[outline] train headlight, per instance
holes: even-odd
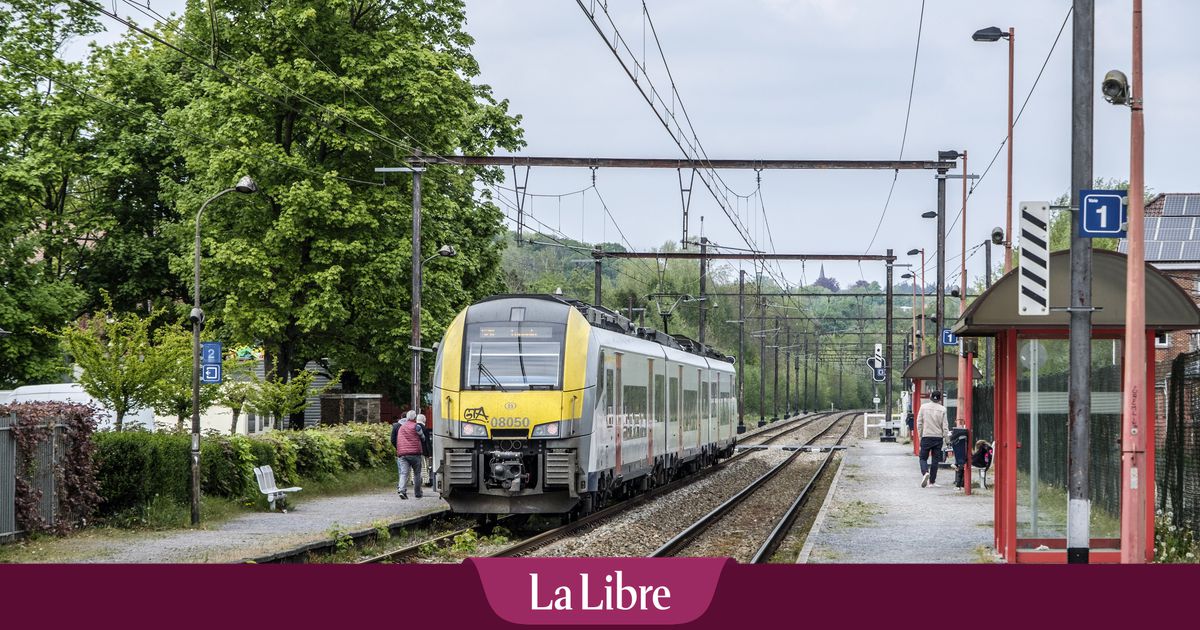
[[[560,422],[556,421],[535,426],[530,436],[532,438],[555,438],[560,436],[561,432]]]
[[[484,425],[466,422],[460,422],[460,436],[468,438],[487,438],[487,430]]]

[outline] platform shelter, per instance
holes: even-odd
[[[928,399],[929,392],[936,388],[936,353],[929,353],[918,358],[908,365],[902,374],[902,378],[913,381],[912,412],[915,419],[922,403]],[[943,380],[945,388],[943,403],[947,408],[947,419],[951,426],[960,411],[956,409],[958,366],[959,356],[951,353],[943,353]],[[919,427],[913,426],[913,453],[918,455],[919,443]],[[972,363],[971,367],[973,380],[982,379],[982,374]]]
[[[1068,312],[1056,308],[1068,306],[1070,279],[1069,251],[1059,251],[1050,255],[1050,315],[1018,316],[1018,269],[1013,269],[975,300],[962,316],[952,332],[963,337],[995,337],[994,456],[995,549],[1009,563],[1066,563],[1068,374]],[[1098,250],[1093,254],[1093,315],[1089,473],[1090,519],[1090,562],[1120,562],[1121,440],[1126,271],[1127,259],[1123,254]],[[1200,309],[1177,284],[1148,264],[1145,271],[1146,344],[1153,349],[1155,333],[1200,328]],[[1147,468],[1138,476],[1147,481],[1145,534],[1147,560],[1153,557],[1155,499],[1154,492],[1154,422],[1145,423]],[[1147,409],[1155,410],[1154,352],[1146,352]]]

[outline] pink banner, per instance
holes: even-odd
[[[504,620],[517,624],[590,625],[669,625],[687,623],[698,619],[710,606],[723,570],[731,561],[719,558],[650,559],[646,558],[566,558],[522,559],[484,558],[465,561],[477,570],[488,603],[494,612]]]

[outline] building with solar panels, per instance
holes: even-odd
[[[1161,193],[1145,206],[1145,260],[1179,284],[1196,302],[1200,303],[1200,193]],[[1181,331],[1173,333],[1162,333],[1155,339],[1155,360],[1160,363],[1172,360],[1180,353],[1200,350],[1200,331]],[[1128,245],[1126,238],[1118,243],[1118,252],[1127,253]]]

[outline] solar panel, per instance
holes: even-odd
[[[1160,260],[1159,254],[1161,251],[1161,243],[1156,241],[1154,242],[1147,242],[1145,246],[1144,255],[1144,259],[1148,261],[1155,261]]]
[[[1170,228],[1160,227],[1154,240],[1165,241],[1181,241],[1190,240],[1191,236],[1191,228]]]
[[[1166,241],[1161,243],[1161,248],[1157,260],[1170,261],[1179,259],[1182,250],[1183,242],[1181,241]]]
[[[1181,260],[1188,260],[1195,261],[1200,260],[1200,242],[1192,241],[1183,244],[1183,252],[1181,256]]]
[[[1184,195],[1185,201],[1185,205],[1184,214],[1190,216],[1200,216],[1200,195],[1194,194]]]
[[[1185,214],[1186,195],[1168,195],[1164,201],[1163,216],[1181,216]]]
[[[1186,229],[1190,230],[1195,220],[1195,217],[1173,216],[1162,217],[1159,222],[1159,227],[1166,229]],[[1171,237],[1159,237],[1168,241]]]

